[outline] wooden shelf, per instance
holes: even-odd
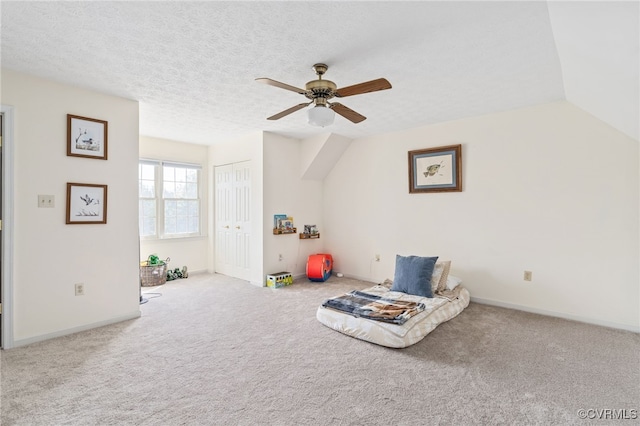
[[[290,234],[294,234],[297,232],[297,228],[293,228],[289,230],[285,230],[274,228],[273,230],[273,234],[276,235]]]
[[[319,239],[320,237],[320,233],[314,234],[308,234],[300,233],[299,236],[300,239]]]

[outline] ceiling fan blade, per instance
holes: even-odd
[[[367,93],[376,91],[389,89],[392,88],[391,84],[384,77],[379,79],[373,80],[366,82],[354,85],[341,88],[335,91],[335,97],[343,97]]]
[[[257,78],[256,81],[265,84],[277,87],[295,92],[301,94],[305,94],[306,90],[301,89],[287,84],[283,83],[267,78]]]
[[[366,117],[343,105],[339,103],[333,103],[329,105],[335,112],[354,123],[358,123],[364,121]]]
[[[267,120],[277,120],[281,118],[299,110],[311,104],[313,102],[308,102],[310,103],[302,103],[290,108],[272,116],[267,118]]]

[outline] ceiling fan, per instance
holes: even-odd
[[[364,121],[366,117],[337,102],[331,103],[327,101],[335,97],[339,98],[388,89],[392,88],[391,84],[384,78],[369,81],[338,89],[334,82],[322,79],[328,68],[327,64],[319,63],[312,66],[319,79],[307,82],[304,90],[299,88],[267,78],[256,78],[258,82],[288,90],[304,95],[310,102],[301,103],[272,116],[266,119],[271,120],[277,120],[314,103],[314,108],[309,109],[309,123],[315,125],[323,127],[332,124],[335,112],[356,124]]]

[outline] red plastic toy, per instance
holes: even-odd
[[[317,282],[325,282],[331,275],[333,267],[333,257],[329,254],[315,254],[308,257],[306,268],[306,273],[309,280]]]

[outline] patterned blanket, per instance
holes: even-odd
[[[391,299],[372,294],[354,290],[344,295],[326,300],[321,306],[348,313],[356,317],[360,317],[390,323],[399,324],[403,324],[410,318],[425,309],[425,304]]]

